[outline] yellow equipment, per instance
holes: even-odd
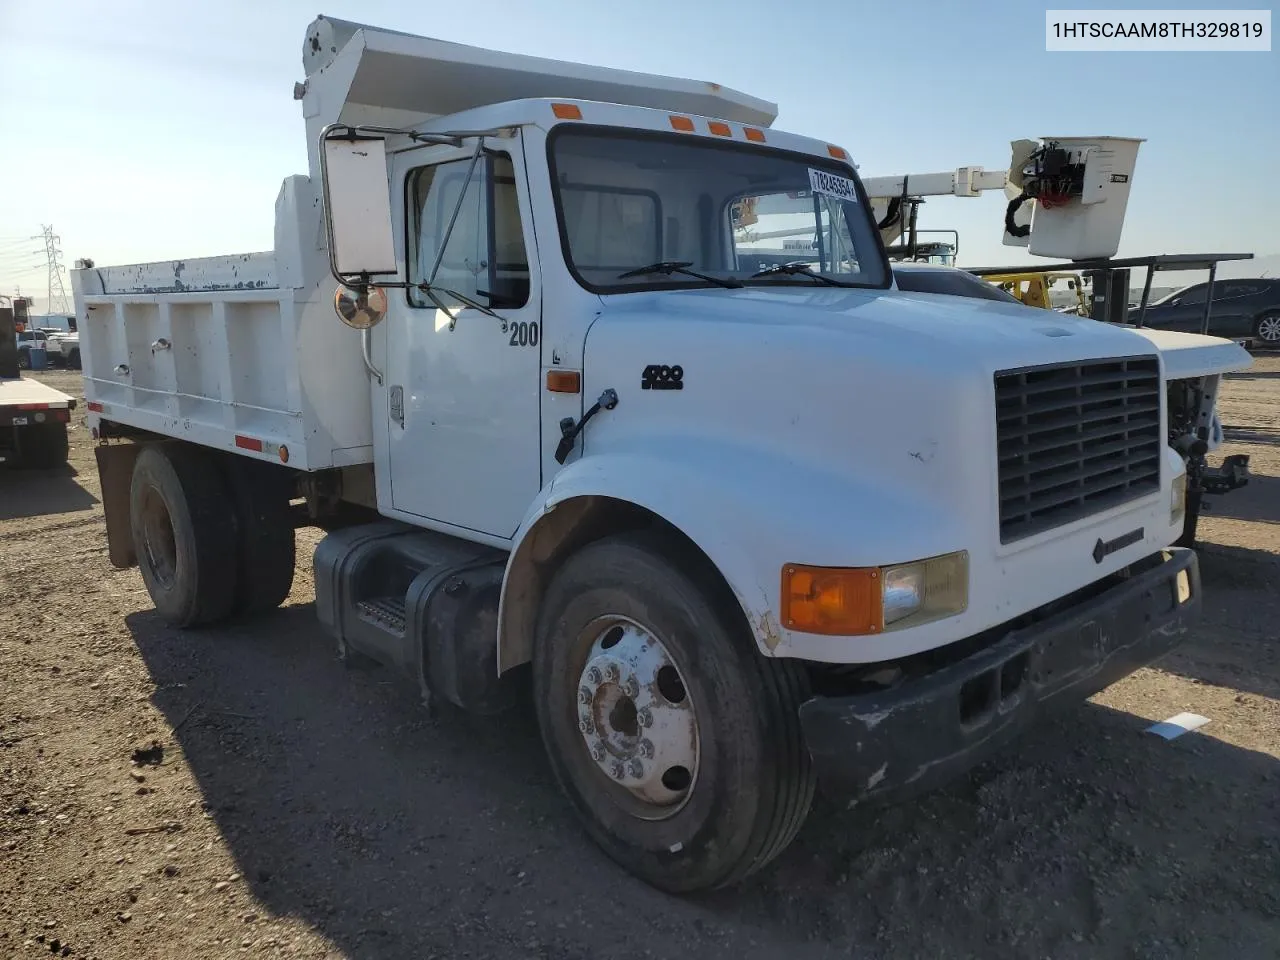
[[[1048,273],[1026,272],[985,275],[984,279],[1000,287],[1026,305],[1046,309],[1053,309],[1049,292],[1055,281],[1065,280],[1069,289],[1075,292],[1076,304],[1071,312],[1087,317],[1090,313],[1089,303],[1083,291],[1083,285],[1080,275],[1070,272],[1056,272]]]

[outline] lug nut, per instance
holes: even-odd
[[[610,772],[614,779],[622,779],[626,773],[623,765],[620,761],[616,761],[612,764]]]
[[[596,743],[591,746],[590,751],[593,760],[598,763],[603,761],[605,756],[605,751],[602,745]]]
[[[593,699],[592,692],[587,687],[583,686],[579,691],[578,698],[581,705],[590,705]]]
[[[603,677],[598,667],[592,666],[587,673],[587,678],[590,683],[594,685],[598,685],[603,681]]]
[[[610,663],[607,668],[606,675],[608,680],[615,683],[619,680],[620,674],[619,670],[616,664]]]
[[[632,777],[636,779],[641,779],[644,774],[644,768],[641,762],[637,759],[633,759],[629,765],[629,772]]]
[[[639,696],[639,685],[634,677],[629,677],[624,686],[624,691],[627,696],[633,699]]]
[[[646,707],[640,710],[637,715],[639,722],[643,727],[648,728],[652,726],[653,722],[653,715],[649,708]]]
[[[652,759],[655,754],[654,745],[651,740],[645,738],[639,744],[639,753],[646,759]]]
[[[591,735],[594,731],[594,725],[591,720],[587,719],[580,720],[579,729],[585,735]]]

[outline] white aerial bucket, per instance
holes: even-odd
[[[1037,201],[1032,216],[1028,252],[1034,255],[1075,260],[1109,258],[1118,251],[1139,145],[1143,139],[1111,137],[1043,137],[1044,143],[1053,142],[1068,152],[1070,164],[1084,163],[1083,192],[1062,205],[1048,207]]]

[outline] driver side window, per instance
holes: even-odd
[[[410,219],[408,270],[410,283],[431,282],[439,299],[452,307],[462,303],[443,291],[447,289],[496,309],[523,307],[529,300],[530,276],[512,164],[508,155],[495,154],[482,156],[468,179],[471,157],[415,169],[409,173],[407,185]],[[410,288],[409,301],[415,307],[433,308],[436,304],[422,291]],[[458,213],[450,230],[455,209]]]

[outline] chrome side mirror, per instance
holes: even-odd
[[[359,330],[368,330],[375,326],[385,318],[387,311],[387,298],[384,290],[376,286],[369,286],[360,291],[346,286],[339,286],[335,292],[334,307],[339,319],[349,327]]]

